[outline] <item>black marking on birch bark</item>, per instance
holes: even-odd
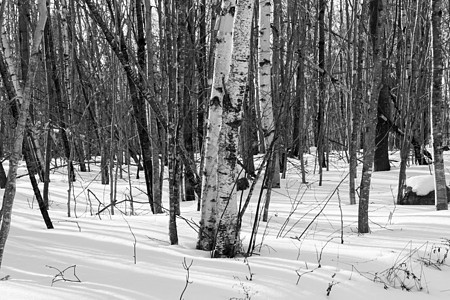
[[[223,98],[223,103],[222,101],[224,111],[227,112],[231,111],[233,107],[229,94],[226,91]]]
[[[244,190],[248,189],[250,185],[249,184],[249,180],[245,177],[241,178],[239,178],[236,182],[236,189],[237,191]]]
[[[212,106],[216,108],[222,106],[220,105],[220,101],[219,97],[216,96],[214,97],[210,100],[210,106]]]
[[[236,10],[235,6],[232,6],[229,10],[229,12],[232,16],[233,18],[235,15],[235,10]]]
[[[233,128],[239,128],[241,126],[242,122],[242,120],[236,120],[235,118],[235,120],[227,122],[225,123],[229,126]]]
[[[263,59],[263,60],[259,62],[259,66],[262,67],[265,65],[270,65],[271,63],[271,61],[267,59]]]
[[[264,137],[268,137],[269,136],[275,132],[274,130],[269,130],[263,129],[263,135]]]

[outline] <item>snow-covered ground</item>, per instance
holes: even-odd
[[[261,223],[257,240],[257,252],[250,258],[210,259],[209,253],[195,250],[197,234],[193,222],[198,223],[199,217],[195,203],[183,201],[181,211],[183,219],[178,219],[179,245],[171,246],[168,241],[168,215],[150,215],[148,204],[135,204],[136,216],[122,214],[117,210],[113,217],[106,211],[99,216],[95,215],[99,208],[99,200],[109,204],[109,186],[101,186],[97,166],[92,165],[91,173],[78,173],[73,196],[76,200],[76,215],[72,204],[72,218],[67,217],[67,177],[64,170],[57,170],[51,177],[51,208],[49,212],[56,229],[46,230],[27,177],[18,179],[11,230],[0,272],[0,299],[268,299],[450,299],[450,258],[446,257],[450,248],[450,211],[436,212],[434,206],[395,206],[395,197],[397,190],[398,162],[394,162],[392,171],[373,173],[369,213],[371,234],[361,235],[357,233],[357,206],[348,205],[347,163],[335,154],[330,162],[330,171],[324,171],[323,187],[318,187],[317,176],[313,174],[314,162],[312,156],[308,157],[308,185],[301,185],[298,161],[290,160],[287,179],[282,180],[281,189],[273,190],[268,223]],[[243,223],[242,237],[244,248],[248,247],[249,238],[259,192],[257,187]],[[135,201],[146,201],[140,190],[145,190],[143,180],[136,180],[133,172],[132,192]],[[118,179],[117,201],[126,199],[130,193],[129,183],[124,179]],[[408,168],[407,177],[430,174],[429,166],[412,166]],[[167,189],[165,189],[164,202],[167,207]],[[129,212],[128,205],[121,210]]]

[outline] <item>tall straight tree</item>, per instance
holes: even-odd
[[[268,190],[266,196],[263,218],[263,220],[267,220],[270,198],[270,193],[271,187],[280,187],[280,176],[279,172],[275,172],[275,165],[278,164],[277,157],[274,150],[275,128],[275,124],[273,106],[271,78],[272,56],[272,51],[270,42],[271,30],[271,19],[273,4],[273,0],[264,0],[259,2],[259,32],[258,55],[258,65],[259,63],[258,73],[260,117],[261,125],[264,137],[265,150],[268,151],[270,156],[267,180],[264,184],[267,186]]]
[[[371,0],[369,3],[369,35],[372,46],[372,78],[370,95],[366,105],[367,111],[366,120],[364,124],[364,148],[363,167],[361,179],[358,218],[358,233],[369,233],[368,211],[370,190],[371,178],[373,168],[375,144],[375,138],[377,119],[377,104],[382,85],[382,79],[383,53],[382,49],[384,42],[385,9],[387,9],[383,0]]]
[[[358,17],[357,10],[353,12],[354,31],[354,35],[356,43],[356,48],[354,52],[355,62],[355,70],[354,81],[356,82],[356,86],[353,99],[351,104],[352,118],[352,126],[349,144],[349,201],[352,205],[356,204],[355,180],[357,173],[357,149],[360,126],[361,106],[364,93],[363,89],[364,87],[364,81],[363,70],[365,58],[366,38],[363,33],[365,29],[365,17],[367,13],[367,0],[364,0],[361,5],[361,11]],[[354,7],[358,8],[359,0],[354,0]]]
[[[436,209],[439,210],[448,210],[448,204],[444,162],[443,155],[443,128],[442,115],[445,110],[445,104],[442,92],[443,64],[443,58],[442,31],[441,27],[442,21],[442,0],[432,0],[432,34],[433,72],[432,95],[432,136],[433,142],[434,164],[435,193]]]
[[[60,59],[63,66],[62,73],[60,70],[62,80],[57,82],[61,85],[56,88],[60,90],[60,95],[57,96],[57,105],[59,117],[59,124],[60,132],[65,155],[68,162],[69,177],[71,182],[75,180],[75,174],[72,160],[71,159],[71,155],[72,151],[69,139],[67,119],[70,112],[67,108],[72,98],[71,82],[70,81],[71,67],[69,37],[69,24],[72,20],[68,17],[67,4],[65,0],[63,0],[60,8],[59,1],[55,1],[55,7],[60,13],[61,20],[59,28],[60,32],[59,33],[62,38],[60,41],[60,47],[64,51],[60,51]],[[68,194],[68,205],[70,205],[70,188]],[[58,77],[55,72],[54,76]],[[69,181],[69,188],[71,183]],[[70,215],[70,210],[68,212]]]
[[[215,243],[214,257],[234,257],[239,248],[239,234],[237,224],[238,211],[237,210],[236,185],[238,178],[237,161],[239,145],[239,131],[241,127],[242,121],[243,104],[247,85],[248,63],[250,52],[250,40],[254,0],[239,0],[236,10],[234,22],[232,56],[230,72],[228,80],[225,86],[225,94],[223,100],[223,116],[219,139],[218,164],[218,184],[217,207],[218,225]]]
[[[229,5],[230,1],[222,1],[221,10],[217,20],[218,29],[215,48],[214,73],[210,100],[208,106],[209,113],[207,121],[205,145],[204,148],[204,162],[202,186],[201,207],[202,205],[199,235],[197,245],[197,249],[206,250],[213,250],[217,224],[217,169],[218,147],[219,135],[222,124],[222,115],[223,99],[225,94],[225,90],[224,84],[228,79],[231,61],[233,26],[235,9],[234,5]]]
[[[162,194],[161,190],[160,170],[164,168],[160,166],[159,157],[161,144],[158,138],[158,129],[156,116],[151,107],[148,108],[149,116],[149,120],[151,135],[152,164],[153,168],[152,167],[153,177],[152,175],[153,189],[152,187],[155,213],[159,213],[162,212],[162,207],[161,200]],[[144,0],[145,8],[145,36],[147,48],[147,74],[149,87],[154,95],[155,91],[154,59],[153,40],[154,40],[152,30],[153,23],[152,18],[152,6],[150,0]]]
[[[177,38],[180,33],[177,29],[177,13],[179,9],[181,0],[177,0],[171,4],[170,1],[166,1],[164,5],[166,22],[166,49],[168,77],[168,88],[169,88],[167,101],[168,105],[168,127],[169,129],[167,137],[168,142],[167,149],[167,154],[169,170],[169,238],[172,245],[178,243],[178,238],[176,222],[176,215],[179,214],[180,188],[180,169],[177,145],[179,145],[179,141],[178,137],[179,131],[178,121],[179,115],[179,102],[180,99],[178,91],[182,88],[179,85],[182,80],[179,76],[182,72],[182,66],[180,72],[180,64],[183,64],[183,57],[178,55],[178,47]]]
[[[319,79],[319,85],[317,101],[317,109],[316,126],[317,130],[316,135],[317,159],[319,170],[319,186],[323,185],[322,184],[324,161],[324,143],[325,123],[324,116],[326,89],[325,78],[326,74],[324,70],[325,70],[325,16],[326,0],[319,0],[318,23],[319,38],[318,43],[318,67],[320,68]]]

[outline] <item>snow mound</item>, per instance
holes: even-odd
[[[434,176],[432,175],[423,175],[419,176],[416,176],[408,178],[405,183],[407,187],[411,187],[412,192],[416,193],[419,196],[424,196],[435,190],[434,181]]]

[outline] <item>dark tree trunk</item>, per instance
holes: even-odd
[[[206,31],[206,0],[201,0],[201,4],[199,10],[199,34],[198,49],[196,52],[196,62],[197,70],[199,77],[198,81],[199,89],[198,101],[197,106],[198,106],[197,119],[197,131],[198,147],[201,154],[202,152],[203,146],[205,115],[207,104],[206,106],[208,86],[207,63],[207,49],[206,40],[207,36]]]
[[[70,161],[70,154],[71,152],[69,140],[67,134],[67,126],[65,121],[67,109],[67,103],[64,101],[62,87],[60,79],[58,76],[61,72],[58,70],[56,62],[56,55],[53,38],[52,34],[48,34],[48,56],[50,60],[51,66],[52,81],[53,81],[56,97],[55,105],[57,110],[58,118],[57,120],[51,120],[58,125],[64,151],[64,154],[69,164],[68,168],[71,180],[75,182],[75,174],[73,164],[71,159]],[[51,15],[48,15],[49,19],[49,30],[51,30]],[[56,1],[55,5],[59,3]],[[59,7],[56,9],[59,10]]]
[[[0,189],[4,189],[6,186],[7,176],[4,169],[2,164],[3,158],[3,142],[5,137],[4,136],[5,132],[4,131],[5,124],[4,126],[3,118],[0,117]]]
[[[7,177],[3,166],[1,162],[0,163],[0,189],[4,189],[6,186]]]
[[[47,211],[47,207],[42,197],[39,189],[38,184],[34,176],[32,157],[28,135],[30,134],[30,130],[25,127],[25,133],[23,136],[22,150],[25,160],[28,172],[34,193],[39,205],[41,213],[46,224],[48,229],[52,229],[53,226]],[[3,54],[0,57],[0,71],[4,86],[10,103],[9,108],[16,124],[15,126],[19,126],[17,124],[20,117],[19,112],[19,108],[18,108],[15,100],[16,96],[16,92],[11,81],[11,77],[9,73],[6,65],[4,62]]]
[[[325,14],[326,0],[319,0],[319,16],[318,22],[319,30],[318,53],[318,65],[321,70],[319,77],[318,108],[316,120],[317,126],[316,138],[317,154],[317,158],[319,169],[319,186],[323,185],[322,184],[323,172],[322,168],[327,166],[324,157],[324,136],[325,128],[324,114],[325,82],[325,37]]]
[[[28,29],[28,23],[30,19],[30,5],[29,0],[19,0],[18,2],[19,18],[18,23],[19,21],[19,33],[20,55],[20,76],[23,85],[27,81],[28,65],[29,60],[30,56],[30,45]]]
[[[376,147],[375,151],[374,162],[374,171],[389,171],[390,169],[388,147],[390,127],[386,116],[390,117],[390,96],[389,87],[385,84],[382,88],[379,95],[378,100],[378,107],[377,124],[375,142]]]
[[[130,87],[130,93],[133,88],[132,97],[133,111],[137,126],[143,160],[143,164],[147,191],[148,200],[150,204],[152,212],[155,213],[155,210],[153,200],[153,172],[152,151],[149,128],[147,121],[147,111],[145,103],[144,95],[143,95],[137,91],[137,87],[133,80],[128,79]],[[141,0],[136,0],[137,36],[137,50],[138,64],[142,70],[146,70],[146,52],[145,47],[146,41],[144,33],[144,15],[142,9],[142,4]],[[141,75],[139,75],[139,84],[140,86],[144,85],[144,81]],[[123,34],[121,33],[121,37],[122,48],[126,43]],[[127,52],[124,48],[123,53]]]
[[[48,208],[42,196],[38,186],[38,183],[33,173],[32,164],[33,164],[29,157],[33,156],[29,147],[30,143],[25,142],[27,138],[26,136],[23,145],[23,152],[26,163],[27,168],[29,177],[33,190],[35,196],[39,206],[40,211],[46,225],[47,229],[52,229],[54,228],[47,209]]]
[[[182,126],[183,130],[183,141],[190,160],[194,161],[193,118],[194,107],[192,104],[191,92],[194,88],[195,56],[193,51],[195,43],[194,19],[192,14],[193,12],[193,5],[192,0],[188,1],[185,0],[181,5],[178,20],[179,36],[178,34],[179,54],[184,53],[184,87],[182,91],[183,122]],[[189,179],[196,177],[195,176],[190,168],[184,168],[185,174],[184,178],[185,188],[184,197],[186,201],[195,201],[195,182]]]
[[[170,7],[170,4],[166,2],[164,6],[166,17],[165,28],[166,26],[166,47],[168,79],[168,86],[169,90],[168,95],[168,115],[169,119],[167,141],[168,139],[167,153],[169,172],[169,237],[171,245],[178,244],[178,237],[176,219],[177,214],[179,214],[179,183],[179,173],[180,169],[177,150],[177,143],[180,141],[177,139],[178,129],[178,112],[179,105],[177,97],[177,83],[180,79],[176,75],[175,65],[179,64],[177,55],[176,28],[174,22],[176,12],[174,7]],[[179,0],[175,2],[178,9],[180,5]]]

